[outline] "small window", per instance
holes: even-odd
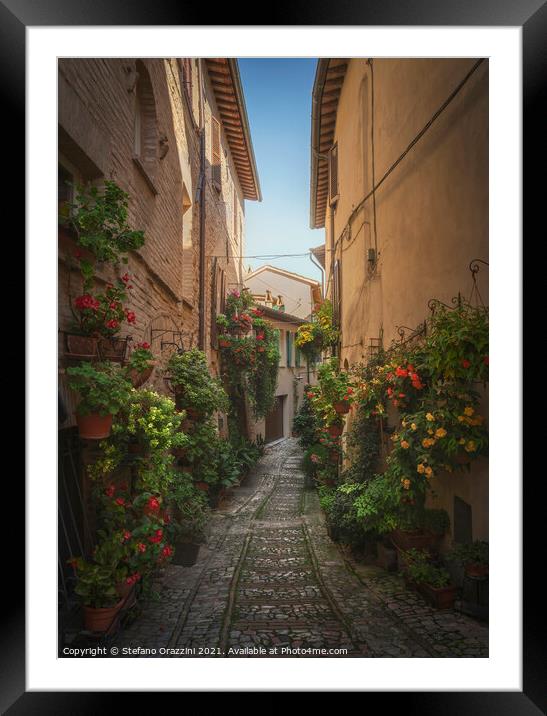
[[[330,150],[328,155],[329,159],[328,161],[329,171],[329,203],[332,207],[336,203],[339,197],[338,172],[338,149],[337,144],[334,144]]]
[[[158,136],[156,112],[154,95],[149,74],[143,62],[139,60],[136,65],[138,76],[135,95],[134,140],[134,158],[139,168],[149,182],[154,179],[158,156]],[[155,192],[155,187],[151,187]]]
[[[295,345],[295,366],[298,368],[302,367],[301,366],[301,357],[302,355],[300,350],[297,345],[296,347]]]
[[[286,333],[286,353],[287,367],[292,367],[292,334],[289,330]]]
[[[215,117],[211,117],[211,156],[212,178],[213,185],[219,192],[221,189],[221,150],[220,127],[220,123]]]

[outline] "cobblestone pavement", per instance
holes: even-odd
[[[293,439],[271,446],[243,487],[238,488],[225,506],[214,514],[207,546],[201,548],[199,561],[191,568],[169,565],[158,581],[159,598],[144,605],[143,613],[115,640],[122,656],[284,657],[289,656],[408,657],[488,657],[488,628],[453,610],[438,611],[428,607],[420,596],[406,589],[400,576],[350,562],[328,537],[315,490],[304,490],[304,476],[300,469],[301,452]],[[307,649],[327,649],[324,655]],[[136,649],[131,655],[123,648]]]

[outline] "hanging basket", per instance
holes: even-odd
[[[87,336],[69,333],[65,333],[65,340],[66,348],[65,357],[74,361],[86,361],[91,362],[99,359],[98,342],[97,337],[91,336]]]
[[[142,371],[138,371],[134,369],[131,369],[130,374],[130,379],[132,384],[134,388],[138,388],[148,381],[152,374],[154,370],[155,364],[149,366],[149,367]]]
[[[334,403],[333,406],[334,410],[339,414],[345,414],[349,413],[350,409],[350,406],[349,401],[342,400]]]

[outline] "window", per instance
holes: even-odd
[[[292,367],[292,341],[293,337],[291,331],[287,330],[286,335],[286,355],[287,367]]]
[[[301,357],[302,355],[300,350],[297,345],[296,347],[295,345],[295,366],[298,368],[302,367],[301,366]]]
[[[212,178],[213,185],[219,192],[221,189],[221,150],[220,127],[220,123],[215,117],[211,117],[211,156]]]
[[[134,140],[134,160],[155,193],[157,193],[152,183],[156,172],[158,139],[157,122],[154,95],[149,74],[143,62],[139,60],[136,65],[138,76],[135,95]]]
[[[337,144],[334,144],[328,153],[329,179],[329,202],[330,206],[335,205],[339,197],[338,174],[338,149]]]

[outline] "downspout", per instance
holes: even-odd
[[[318,267],[321,273],[321,294],[322,298],[325,298],[324,291],[324,282],[325,270],[317,260],[314,255],[312,251],[309,252],[310,259],[314,265]]]
[[[198,343],[200,350],[205,351],[206,317],[206,225],[206,160],[205,127],[203,101],[203,60],[198,58],[199,107],[200,154],[199,200],[200,208],[199,235],[199,289],[198,312]]]

